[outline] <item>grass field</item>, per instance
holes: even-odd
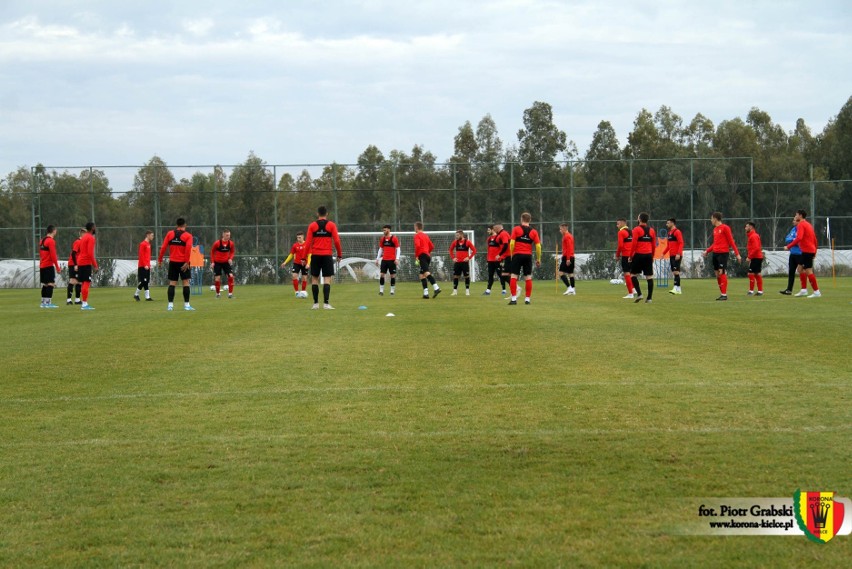
[[[746,298],[744,279],[731,280],[729,302],[716,302],[716,281],[684,281],[685,294],[677,298],[658,290],[652,306],[622,300],[624,287],[580,281],[577,297],[562,297],[552,282],[536,282],[532,305],[508,306],[499,296],[481,297],[482,283],[474,283],[472,297],[450,297],[448,283],[439,299],[422,301],[418,284],[402,284],[394,297],[378,297],[376,285],[335,285],[331,297],[337,311],[313,311],[286,286],[237,288],[235,300],[215,300],[209,290],[192,300],[197,312],[165,312],[165,289],[153,289],[157,303],[134,303],[129,289],[93,289],[90,300],[96,311],[38,309],[39,290],[0,290],[0,312],[3,321],[0,447],[0,563],[5,566],[371,566],[756,567],[843,567],[852,559],[852,537],[838,537],[823,546],[799,537],[727,537],[684,535],[704,497],[790,497],[797,488],[852,494],[850,376],[852,372],[852,279],[822,282],[825,297],[812,300],[779,296],[782,281],[768,279],[766,298]]]

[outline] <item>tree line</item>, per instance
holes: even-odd
[[[789,133],[758,108],[752,108],[745,118],[726,119],[717,125],[700,113],[687,122],[666,105],[654,112],[641,109],[623,147],[609,120],[600,122],[584,155],[554,122],[552,105],[536,101],[523,112],[523,124],[513,144],[505,144],[491,115],[461,125],[454,137],[454,154],[441,163],[433,153],[417,144],[408,152],[393,149],[387,154],[369,144],[352,164],[329,164],[316,169],[274,166],[250,152],[244,163],[231,167],[216,166],[178,178],[163,159],[155,155],[135,172],[130,190],[116,191],[108,180],[109,169],[86,168],[76,172],[22,167],[0,179],[0,258],[28,258],[47,223],[73,229],[94,218],[99,227],[99,255],[133,258],[142,230],[153,227],[160,238],[178,216],[186,217],[204,243],[212,243],[221,227],[233,230],[242,254],[268,255],[288,249],[296,230],[303,230],[321,202],[328,206],[344,231],[374,231],[390,221],[397,230],[409,230],[418,219],[434,230],[464,227],[481,231],[488,222],[513,223],[523,210],[531,212],[551,248],[557,248],[557,224],[570,221],[580,250],[599,250],[613,246],[613,219],[647,210],[658,223],[669,217],[705,221],[710,211],[722,210],[728,218],[764,220],[772,244],[782,235],[795,208],[816,209],[821,216],[852,213],[852,96],[820,133],[813,133],[801,118]],[[841,217],[831,225],[839,243],[852,244],[852,220]],[[708,231],[703,225],[693,229],[697,245],[704,245]]]

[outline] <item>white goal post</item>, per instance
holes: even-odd
[[[380,273],[376,261],[382,232],[339,232],[344,257],[338,262],[337,281],[368,282],[379,279]],[[455,239],[455,231],[426,231],[434,245],[430,270],[437,280],[442,281],[451,280],[453,263],[449,253],[449,247]],[[391,233],[399,239],[401,254],[398,265],[397,280],[404,282],[415,282],[419,280],[419,270],[414,261],[414,231],[404,231]],[[464,230],[466,237],[475,247],[474,230]],[[471,262],[471,280],[476,282],[477,262]],[[481,257],[480,261],[484,262],[486,251],[478,251],[475,259]]]

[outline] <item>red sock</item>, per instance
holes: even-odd
[[[510,288],[511,296],[513,297],[517,297],[517,289],[518,291],[517,282],[517,278],[515,277],[511,277],[510,280]]]
[[[625,281],[628,291],[629,295],[634,293],[634,291],[632,283],[632,279],[628,276]]]
[[[801,286],[801,289],[807,289],[808,275],[803,272],[799,274]]]
[[[754,290],[756,278],[754,274],[750,273],[748,274],[749,282],[749,290],[752,291]]]
[[[299,280],[297,279],[293,279],[292,284],[293,282],[293,287],[295,292],[298,292],[299,290]]]
[[[530,279],[525,281],[525,295],[527,298],[531,297],[532,287],[533,289],[533,283],[532,279]]]
[[[722,275],[720,274],[718,275],[717,276],[717,284],[720,290],[721,293],[722,289]]]
[[[722,295],[727,295],[727,286],[728,282],[727,275],[722,273],[721,278],[721,291]]]
[[[814,292],[818,291],[819,289],[816,277],[814,273],[812,273],[808,275],[808,279],[811,285]]]
[[[234,290],[234,279],[233,275],[229,275],[228,277],[228,281],[229,293],[232,294]]]
[[[87,281],[82,283],[82,287],[81,296],[83,302],[87,302],[90,285],[90,282]]]
[[[763,280],[762,275],[758,274],[759,275],[755,275],[757,286],[758,292],[763,292]]]
[[[215,284],[215,290],[217,295],[221,293],[220,292],[221,283],[218,279],[214,284]]]
[[[301,287],[302,291],[305,291],[307,286],[307,280],[303,280],[301,284]]]

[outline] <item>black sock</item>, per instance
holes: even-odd
[[[324,284],[323,287],[323,293],[324,303],[327,304],[329,303],[330,292],[331,286],[330,284]]]
[[[465,285],[466,289],[469,289],[470,283],[470,279],[471,278],[467,277],[465,279]]]
[[[48,298],[47,297],[47,289],[48,287],[44,285],[42,285],[41,289],[42,299]]]
[[[427,278],[430,284],[435,285],[436,283],[436,281],[433,275],[430,274]]]
[[[76,299],[80,299],[81,297],[81,293],[82,285],[83,284],[79,283],[75,285],[75,295]]]
[[[648,294],[647,299],[650,300],[652,299],[653,291],[654,287],[654,283],[653,279],[649,279],[648,281],[647,279],[648,290]]]
[[[73,293],[74,288],[74,284],[68,284],[67,287],[67,299],[71,301]]]
[[[312,284],[312,293],[315,305],[316,304],[318,303],[319,289],[319,285],[317,284]]]
[[[47,294],[46,295],[48,299],[52,299],[54,287],[48,285],[46,293],[47,291]]]
[[[395,287],[396,279],[395,277],[391,277],[391,282],[390,280],[391,287]]]
[[[680,275],[679,273],[674,275],[674,285],[679,287],[680,285]]]
[[[175,287],[174,285],[170,285],[168,286],[167,295],[168,301],[169,303],[173,303],[175,295]]]
[[[454,278],[453,281],[453,288],[455,291],[458,287],[458,278]]]
[[[384,276],[380,276],[380,285],[383,286],[384,286],[385,282],[385,278]]]
[[[569,278],[570,282],[570,287],[573,288],[574,288],[575,284],[575,279],[573,276]]]
[[[183,295],[184,301],[185,303],[189,303],[190,297],[190,286],[183,286]]]
[[[420,281],[422,286],[424,290],[428,290],[428,287],[426,278],[421,278]]]
[[[638,296],[642,296],[642,292],[639,284],[639,280],[637,276],[632,276],[631,279],[635,290],[638,294]]]
[[[563,274],[561,277],[562,282],[567,286],[570,286],[568,277],[566,276],[568,275]]]

